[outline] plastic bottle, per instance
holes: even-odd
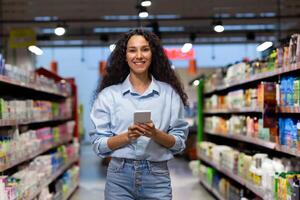
[[[0,182],[0,200],[8,200],[7,194],[5,190],[5,186],[3,182]]]

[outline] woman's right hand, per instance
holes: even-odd
[[[143,135],[143,134],[144,133],[139,130],[137,125],[132,125],[128,127],[128,130],[127,135],[128,139],[130,142],[134,141],[138,138]]]

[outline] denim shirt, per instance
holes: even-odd
[[[95,128],[91,131],[90,135],[92,142],[94,151],[101,157],[105,157],[109,156],[123,158],[154,161],[165,161],[173,158],[173,154],[179,153],[185,149],[185,141],[188,134],[188,124],[184,118],[184,106],[179,95],[175,91],[169,84],[155,80],[153,76],[151,83],[146,91],[142,94],[135,92],[129,80],[129,74],[125,81],[120,84],[110,86],[102,90],[99,94],[93,105],[90,116]],[[175,137],[175,143],[171,148],[167,148],[157,143],[153,140],[145,136],[141,136],[135,141],[129,144],[114,150],[109,149],[107,142],[110,137],[126,132],[129,126],[133,124],[133,113],[139,110],[151,110],[151,118],[156,128]]]

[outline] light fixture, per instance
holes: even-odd
[[[115,44],[111,44],[109,47],[109,48],[111,52],[115,49],[116,45]]]
[[[138,14],[140,18],[146,18],[150,15],[149,14],[146,7],[140,6],[142,5],[137,5],[136,8],[138,10]]]
[[[219,33],[224,31],[224,26],[222,25],[222,21],[220,20],[215,21],[213,22],[214,30],[214,31]]]
[[[38,47],[34,45],[32,45],[28,47],[28,50],[37,55],[42,55],[43,53],[42,49],[41,49]]]
[[[183,53],[186,53],[190,51],[191,50],[193,46],[192,43],[185,43],[181,49],[182,54]]]
[[[273,42],[269,41],[265,41],[267,42],[264,42],[256,47],[256,49],[259,53],[260,52],[264,51],[269,48],[273,45]]]
[[[151,6],[152,2],[149,0],[142,0],[141,2],[141,6],[146,7],[147,7]]]
[[[57,36],[61,36],[65,34],[66,30],[66,28],[65,30],[66,25],[60,24],[58,24],[54,31]]]
[[[200,82],[198,79],[197,79],[193,81],[193,85],[196,86],[198,86]]]
[[[139,17],[142,18],[147,18],[149,15],[147,11],[148,10],[141,10],[139,13]]]

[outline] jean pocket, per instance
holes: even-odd
[[[115,159],[113,157],[109,163],[107,170],[110,172],[114,172],[114,173],[118,172],[122,169],[124,164],[123,160]]]
[[[150,172],[154,175],[169,175],[169,171],[168,167],[167,162],[159,162],[161,163],[150,162]]]

